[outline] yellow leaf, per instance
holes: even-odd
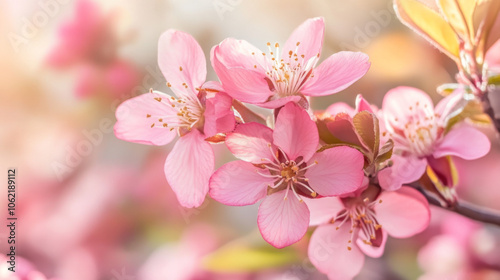
[[[225,247],[206,257],[203,262],[203,266],[209,271],[227,273],[239,273],[256,271],[264,269],[274,268],[284,266],[298,261],[298,257],[293,250],[287,248],[279,250],[269,247],[252,248],[242,244],[237,244]]]
[[[448,22],[464,41],[468,41],[468,42],[472,47],[475,33],[473,22],[473,15],[477,1],[475,0],[439,0],[439,4],[442,12],[446,18]]]
[[[422,3],[415,0],[395,0],[395,8],[401,21],[425,38],[447,55],[454,60],[458,60],[459,54],[459,47],[457,35],[451,27],[439,13],[433,10]]]
[[[474,28],[476,32],[475,44],[477,48],[476,55],[476,59],[479,64],[482,64],[485,55],[488,50],[500,37],[500,30],[498,15],[500,11],[500,1],[496,0],[477,0],[478,2],[475,8],[473,15],[473,22]]]

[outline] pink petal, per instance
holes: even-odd
[[[225,142],[229,150],[238,158],[242,160],[258,164],[262,163],[262,159],[273,159],[274,157],[269,146],[272,142],[272,135],[273,131],[269,128],[261,124],[253,122],[242,124],[237,126],[233,133],[228,134]]]
[[[75,88],[75,93],[78,98],[87,98],[92,95],[97,93],[103,89],[103,85],[101,73],[101,69],[98,68],[91,64],[83,64],[78,71],[78,77]]]
[[[384,97],[382,108],[385,118],[392,126],[403,129],[409,119],[417,114],[423,116],[422,118],[434,116],[433,105],[432,101],[426,93],[416,88],[406,87],[401,86],[388,91]],[[417,103],[419,104],[417,109]]]
[[[171,85],[171,89],[179,96],[187,96],[196,97],[198,92],[197,88],[201,87],[205,81],[207,72],[206,67],[206,60],[202,49],[193,37],[186,33],[176,30],[170,29],[161,35],[158,44],[158,63],[161,70],[168,83]],[[185,89],[185,83],[189,87]]]
[[[212,176],[210,180],[210,196],[214,199],[226,205],[243,206],[253,204],[266,196],[268,185],[272,184],[274,179],[260,175],[257,171],[264,174],[269,174],[269,172],[256,167],[250,163],[242,161],[234,161],[225,164],[216,171]]]
[[[449,155],[453,156],[457,156],[464,159],[470,160],[479,158],[485,155],[489,152],[491,144],[487,136],[480,131],[466,124],[464,124],[454,128],[444,136],[443,140],[437,146],[433,154],[433,156],[437,158]]]
[[[326,113],[331,114],[329,115],[334,116],[340,113],[345,113],[350,116],[354,116],[356,110],[346,103],[342,102],[336,102],[331,105],[326,109]]]
[[[324,19],[318,17],[316,18],[308,19],[294,30],[286,42],[282,49],[281,59],[287,62],[290,62],[292,67],[296,65],[298,62],[289,59],[289,53],[291,51],[299,56],[304,55],[304,61],[307,61],[312,58],[320,55],[323,43],[324,33]]]
[[[364,243],[362,238],[357,238],[356,243],[361,251],[366,255],[373,258],[378,258],[382,256],[384,252],[385,248],[385,245],[387,241],[387,232],[383,230],[382,231],[382,242],[379,247],[371,246],[373,245],[368,245]]]
[[[309,185],[319,194],[323,196],[335,196],[353,192],[360,188],[364,177],[363,167],[364,163],[363,155],[355,149],[345,146],[341,146],[328,149],[322,152],[316,153],[310,162],[317,161],[317,164],[307,170],[305,175],[309,180]]]
[[[259,207],[258,218],[258,227],[264,239],[276,248],[283,248],[299,241],[306,233],[309,223],[309,211],[306,205],[303,201],[301,202],[292,194],[292,190],[290,190],[286,199],[285,198],[286,190],[284,190],[267,196]]]
[[[440,115],[441,125],[446,126],[448,118],[453,117],[452,113],[453,114],[458,109],[462,109],[461,105],[465,105],[467,101],[463,98],[464,92],[464,88],[458,88],[452,93],[447,96],[438,102],[434,110],[436,114]],[[465,104],[461,104],[462,101]]]
[[[357,112],[366,111],[364,110],[371,112],[371,113],[375,113],[373,109],[371,104],[360,94],[359,93],[356,97],[356,110]]]
[[[381,186],[384,190],[393,191],[398,189],[404,184],[413,182],[419,179],[425,172],[427,164],[425,159],[421,159],[416,157],[402,157],[399,155],[393,154],[391,158],[393,165],[378,172],[378,179]]]
[[[158,101],[153,98],[168,98],[171,96],[157,92],[143,94],[123,102],[117,109],[116,114],[117,121],[114,127],[114,131],[117,138],[127,141],[144,144],[157,145],[164,145],[172,141],[177,134],[175,130],[172,131],[168,128],[163,127],[159,121],[160,118],[175,117],[175,112],[171,110],[170,105]],[[152,128],[152,124],[155,124]]]
[[[309,79],[301,90],[304,95],[315,96],[322,96],[332,94],[343,90],[364,76],[370,67],[369,57],[365,54],[360,52],[353,52],[343,51],[332,55],[323,62],[315,69],[313,71],[314,77]]]
[[[401,189],[395,192],[389,192],[385,191],[378,197],[383,202],[376,204],[375,209],[377,218],[383,229],[390,235],[397,238],[406,238],[421,232],[427,228],[430,220],[430,211],[429,206],[425,198],[417,190],[407,187],[402,187]]]
[[[224,92],[218,92],[212,97],[207,97],[206,102],[206,108],[204,114],[205,119],[204,130],[204,134],[208,137],[213,136],[218,133],[225,133],[230,132],[234,129],[235,123],[235,118],[234,113],[231,108],[232,108],[232,98]]]
[[[344,204],[342,202],[339,198],[335,197],[327,197],[311,199],[303,197],[303,199],[308,207],[310,214],[310,226],[315,226],[328,223],[332,221],[332,220],[339,212],[345,208]]]
[[[165,165],[165,173],[167,180],[175,193],[181,205],[190,208],[200,206],[203,202],[208,191],[209,185],[209,180],[214,168],[214,153],[210,145],[206,142],[203,134],[194,129],[178,140],[173,149],[168,156]]]
[[[105,76],[106,85],[113,97],[118,98],[125,96],[130,93],[135,86],[139,83],[139,74],[135,68],[132,64],[124,60],[123,61],[117,60],[106,70],[106,78]]]
[[[306,111],[293,103],[288,103],[279,111],[275,125],[275,128],[273,134],[274,144],[281,148],[288,155],[289,159],[294,160],[301,155],[305,161],[309,160],[318,147],[319,141],[318,131],[314,122]]]
[[[254,104],[256,105],[263,108],[270,109],[275,109],[281,107],[290,102],[297,103],[303,99],[303,97],[301,96],[296,95],[292,96],[289,96],[283,97],[263,103]]]
[[[234,98],[240,101],[250,103],[261,103],[267,101],[269,97],[274,94],[269,87],[268,78],[265,72],[264,68],[267,62],[263,59],[260,51],[245,41],[239,41],[232,39],[226,39],[219,45],[214,47],[212,51],[212,65],[224,88],[227,93]]]
[[[308,256],[313,265],[321,272],[327,274],[330,279],[351,279],[360,272],[364,264],[364,256],[357,246],[348,243],[350,236],[350,227],[345,225],[336,230],[337,225],[329,224],[317,228],[311,237],[308,250]],[[351,246],[351,250],[347,250],[347,246]]]
[[[81,0],[76,2],[75,14],[74,18],[69,22],[64,23],[59,30],[58,35],[59,39],[59,43],[50,53],[47,58],[47,63],[53,67],[68,67],[88,59],[86,55],[100,42],[95,39],[110,31],[102,28],[102,23],[105,19],[101,13],[97,4],[92,1],[85,0]]]

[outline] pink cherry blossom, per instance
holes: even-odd
[[[141,95],[126,101],[119,106],[116,112],[117,122],[114,129],[117,137],[124,140],[139,143],[153,145],[165,145],[172,141],[177,135],[181,136],[167,158],[165,165],[165,174],[180,203],[185,207],[196,207],[202,204],[208,190],[208,182],[214,167],[214,153],[209,143],[204,140],[219,133],[232,131],[235,123],[234,115],[231,109],[232,99],[226,94],[220,91],[220,85],[213,82],[205,82],[206,76],[206,64],[205,57],[201,48],[192,36],[182,32],[173,30],[169,30],[160,36],[158,57],[160,68],[168,82],[167,84],[178,97],[155,91]]]
[[[345,198],[327,197],[314,200],[306,199],[311,215],[311,225],[319,225],[311,237],[308,252],[310,260],[319,271],[328,275],[329,279],[350,279],[359,273],[364,263],[364,255],[377,258],[383,254],[387,235],[398,238],[406,238],[421,232],[428,226],[430,218],[430,211],[426,199],[417,191],[406,186],[395,192],[388,192],[370,187],[360,195]]]
[[[423,170],[420,168],[412,168],[415,164],[415,160],[411,159],[403,159],[400,155],[393,153],[391,157],[391,165],[383,167],[377,174],[377,178],[381,187],[387,190],[397,190],[404,184],[413,182],[421,177]],[[347,114],[351,117],[360,112],[366,110],[376,115],[379,120],[379,128],[382,135],[381,136],[382,141],[379,143],[382,145],[390,138],[386,131],[384,120],[383,112],[374,105],[370,104],[361,94],[356,97],[356,107],[354,108],[343,102],[338,102],[333,104],[328,107],[324,114],[328,116],[335,116],[336,114],[343,113]]]
[[[47,64],[51,67],[58,69],[66,69],[76,67],[78,75],[75,89],[76,97],[85,98],[93,94],[104,92],[116,98],[130,93],[139,80],[138,70],[129,62],[118,57],[119,40],[114,29],[115,18],[113,13],[103,15],[96,3],[86,0],[79,0],[76,5],[76,13],[73,20],[61,26],[59,33],[59,42],[50,52],[47,57]]]
[[[229,38],[212,49],[212,64],[225,90],[235,99],[267,108],[278,108],[291,101],[308,104],[303,96],[322,96],[332,94],[343,90],[362,77],[368,70],[370,66],[367,55],[363,53],[343,51],[329,57],[317,67],[323,43],[324,29],[324,20],[320,18],[314,18],[306,21],[297,28],[282,47],[277,43],[272,45],[268,42],[269,54],[264,53],[246,41]]]
[[[384,97],[382,110],[384,119],[384,126],[388,137],[392,138],[395,144],[393,160],[399,167],[381,171],[383,178],[380,183],[388,189],[394,189],[402,183],[417,179],[424,174],[427,165],[440,173],[451,188],[451,175],[443,171],[445,156],[456,156],[468,160],[480,158],[490,151],[490,143],[488,137],[478,130],[465,123],[458,124],[448,131],[446,129],[448,122],[456,112],[456,105],[462,98],[462,93],[458,91],[441,100],[435,108],[429,96],[425,93],[417,89],[409,87],[399,87],[389,91]]]
[[[262,199],[258,215],[258,225],[263,238],[273,246],[281,248],[299,241],[305,235],[309,222],[309,211],[302,197],[334,196],[352,192],[359,188],[363,179],[363,155],[355,149],[347,147],[335,147],[316,154],[319,142],[317,128],[306,111],[293,103],[288,103],[278,113],[274,131],[267,127],[256,123],[241,124],[226,139],[226,145],[233,154],[241,160],[227,163],[215,172],[210,181],[210,196],[223,204],[240,206],[253,204]]]

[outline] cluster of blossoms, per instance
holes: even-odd
[[[399,87],[386,93],[381,110],[370,104],[361,95],[356,98],[356,109],[341,103],[334,103],[324,112],[313,111],[309,105],[311,97],[324,96],[341,91],[360,79],[371,67],[367,55],[359,52],[340,52],[332,55],[317,66],[323,44],[324,22],[322,18],[313,18],[300,25],[283,45],[268,43],[269,52],[263,52],[245,41],[229,38],[212,48],[210,61],[220,81],[206,81],[207,68],[204,53],[193,37],[180,31],[169,30],[160,37],[158,58],[160,68],[176,97],[153,90],[124,102],[116,111],[115,135],[122,140],[151,145],[165,145],[180,136],[165,162],[165,177],[184,207],[200,207],[208,193],[213,199],[227,205],[238,206],[254,204],[261,200],[257,221],[262,237],[274,247],[283,248],[303,239],[309,227],[316,227],[309,244],[309,258],[316,267],[332,279],[352,278],[362,269],[365,255],[376,257],[382,256],[387,236],[406,238],[423,231],[429,224],[430,212],[427,200],[420,192],[407,185],[416,181],[430,182],[444,202],[452,203],[456,196],[452,190],[457,181],[451,157],[457,156],[466,159],[480,158],[490,150],[489,138],[456,116],[456,104],[463,100],[460,92],[448,96],[435,107],[427,94],[415,88]],[[214,172],[214,153],[210,144],[223,142],[238,160],[227,163]],[[271,116],[267,120],[247,107],[243,102],[272,110]]]

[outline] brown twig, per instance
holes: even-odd
[[[444,205],[433,195],[427,191],[421,188],[414,185],[410,185],[414,188],[421,192],[426,198],[430,204],[464,216],[474,220],[495,225],[500,226],[500,212],[489,209],[484,208],[462,200],[457,200],[455,204],[451,205]]]

